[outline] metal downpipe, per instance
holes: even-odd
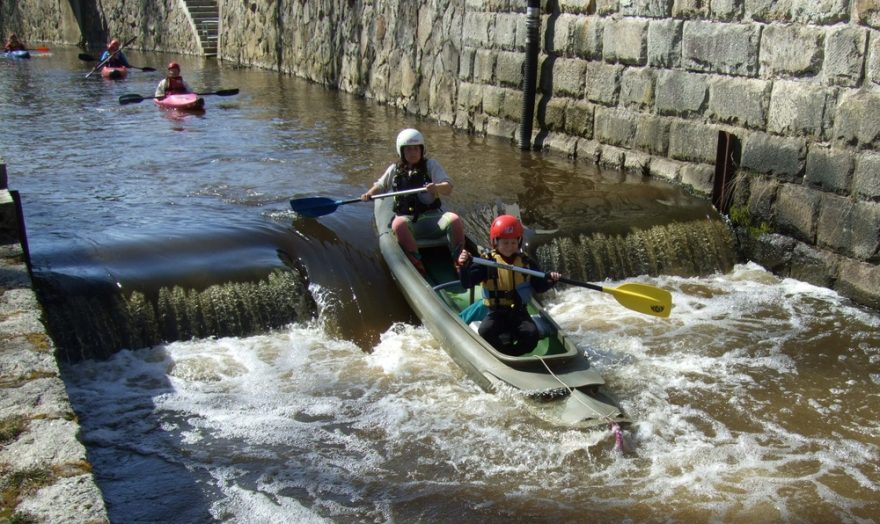
[[[540,14],[540,0],[528,0],[526,25],[527,29],[525,73],[523,87],[523,106],[521,118],[520,137],[520,150],[527,150],[531,148],[531,139],[535,100],[536,83],[538,62]]]

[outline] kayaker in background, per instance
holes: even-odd
[[[439,195],[451,195],[453,188],[451,180],[438,161],[426,158],[426,148],[423,135],[417,129],[405,129],[398,134],[396,141],[397,161],[390,165],[374,185],[360,199],[367,202],[377,193],[395,192],[425,187],[427,191],[394,197],[394,217],[391,227],[399,243],[409,259],[418,270],[424,274],[425,269],[420,259],[416,242],[417,238],[437,238],[445,233],[452,253],[457,253],[464,247],[464,229],[459,216],[452,212],[442,210]]]
[[[500,352],[513,356],[522,355],[534,350],[540,338],[538,328],[527,310],[532,294],[547,291],[562,277],[557,271],[548,273],[548,279],[543,279],[507,269],[500,269],[471,263],[472,254],[463,249],[457,260],[461,285],[468,289],[482,283],[483,304],[490,310],[478,328],[479,335]],[[500,215],[492,223],[489,234],[492,251],[486,258],[501,264],[521,267],[541,272],[540,268],[522,252],[524,228],[519,219],[511,215]]]
[[[160,98],[174,94],[184,94],[192,92],[190,88],[180,75],[180,68],[179,64],[175,62],[170,62],[167,67],[167,75],[158,85],[155,92],[155,97]]]
[[[9,37],[5,44],[4,51],[8,52],[13,51],[22,51],[27,50],[25,46],[19,39],[16,34],[12,33]]]
[[[103,62],[106,60],[105,66],[113,68],[124,67],[129,68],[131,67],[124,53],[120,47],[121,45],[118,39],[112,39],[107,48],[101,56],[99,62]]]

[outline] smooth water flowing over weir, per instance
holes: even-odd
[[[240,87],[240,96],[207,99],[204,115],[171,115],[147,103],[119,106],[119,95],[152,93],[160,76],[133,72],[126,81],[85,80],[76,49],[53,49],[53,55],[24,63],[0,62],[0,116],[10,130],[1,146],[11,186],[21,193],[35,275],[45,292],[48,320],[60,347],[75,347],[62,372],[112,522],[513,522],[875,522],[880,509],[880,315],[854,306],[830,290],[775,276],[749,262],[736,260],[731,232],[706,202],[668,184],[539,153],[521,152],[509,141],[476,137],[275,73],[238,69],[192,57],[130,53],[131,62],[148,65],[179,61],[189,83],[201,91]],[[516,209],[529,227],[529,244],[545,269],[608,287],[636,281],[671,291],[674,307],[669,318],[655,318],[623,307],[607,294],[572,286],[545,295],[551,314],[596,367],[632,422],[622,430],[631,453],[615,453],[610,430],[560,428],[541,416],[542,406],[505,389],[483,392],[418,321],[396,287],[378,250],[370,205],[351,204],[317,220],[295,217],[288,200],[306,197],[355,198],[364,192],[392,160],[394,136],[404,127],[418,127],[427,136],[429,152],[455,180],[455,193],[445,201],[484,245],[488,223],[499,210]]]

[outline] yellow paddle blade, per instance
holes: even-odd
[[[632,310],[651,315],[665,318],[669,316],[672,308],[672,303],[671,292],[645,284],[635,283],[627,283],[616,288],[602,287],[602,291],[613,295],[620,304]]]

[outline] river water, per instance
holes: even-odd
[[[28,62],[0,61],[0,112],[6,131],[0,154],[7,164],[11,188],[21,192],[36,275],[79,282],[83,293],[108,283],[122,290],[178,285],[196,288],[289,267],[292,259],[304,266],[317,310],[284,326],[251,335],[198,337],[144,348],[122,348],[108,358],[66,364],[63,373],[112,522],[423,522],[466,521],[603,522],[877,522],[880,512],[880,315],[854,306],[832,291],[773,275],[749,262],[695,274],[634,275],[606,286],[635,280],[671,290],[675,306],[668,320],[644,316],[620,306],[608,295],[575,287],[548,296],[550,310],[600,370],[632,422],[625,430],[628,452],[615,453],[610,431],[557,427],[535,415],[529,402],[508,391],[485,393],[469,380],[411,313],[381,261],[371,224],[371,206],[350,204],[319,220],[301,220],[289,211],[288,199],[311,196],[353,198],[363,192],[391,160],[396,131],[413,125],[427,134],[429,153],[443,163],[457,184],[448,205],[470,218],[492,203],[517,204],[529,224],[548,237],[579,229],[585,234],[705,219],[712,209],[676,188],[548,155],[522,153],[506,141],[473,137],[357,98],[269,72],[241,69],[196,58],[130,52],[131,63],[159,68],[172,57],[182,63],[185,78],[199,91],[239,87],[238,97],[208,97],[204,114],[179,115],[158,110],[149,101],[121,107],[115,100],[124,93],[150,95],[161,74],[136,72],[122,82],[83,77],[90,67],[76,58],[78,50],[60,48]]]

